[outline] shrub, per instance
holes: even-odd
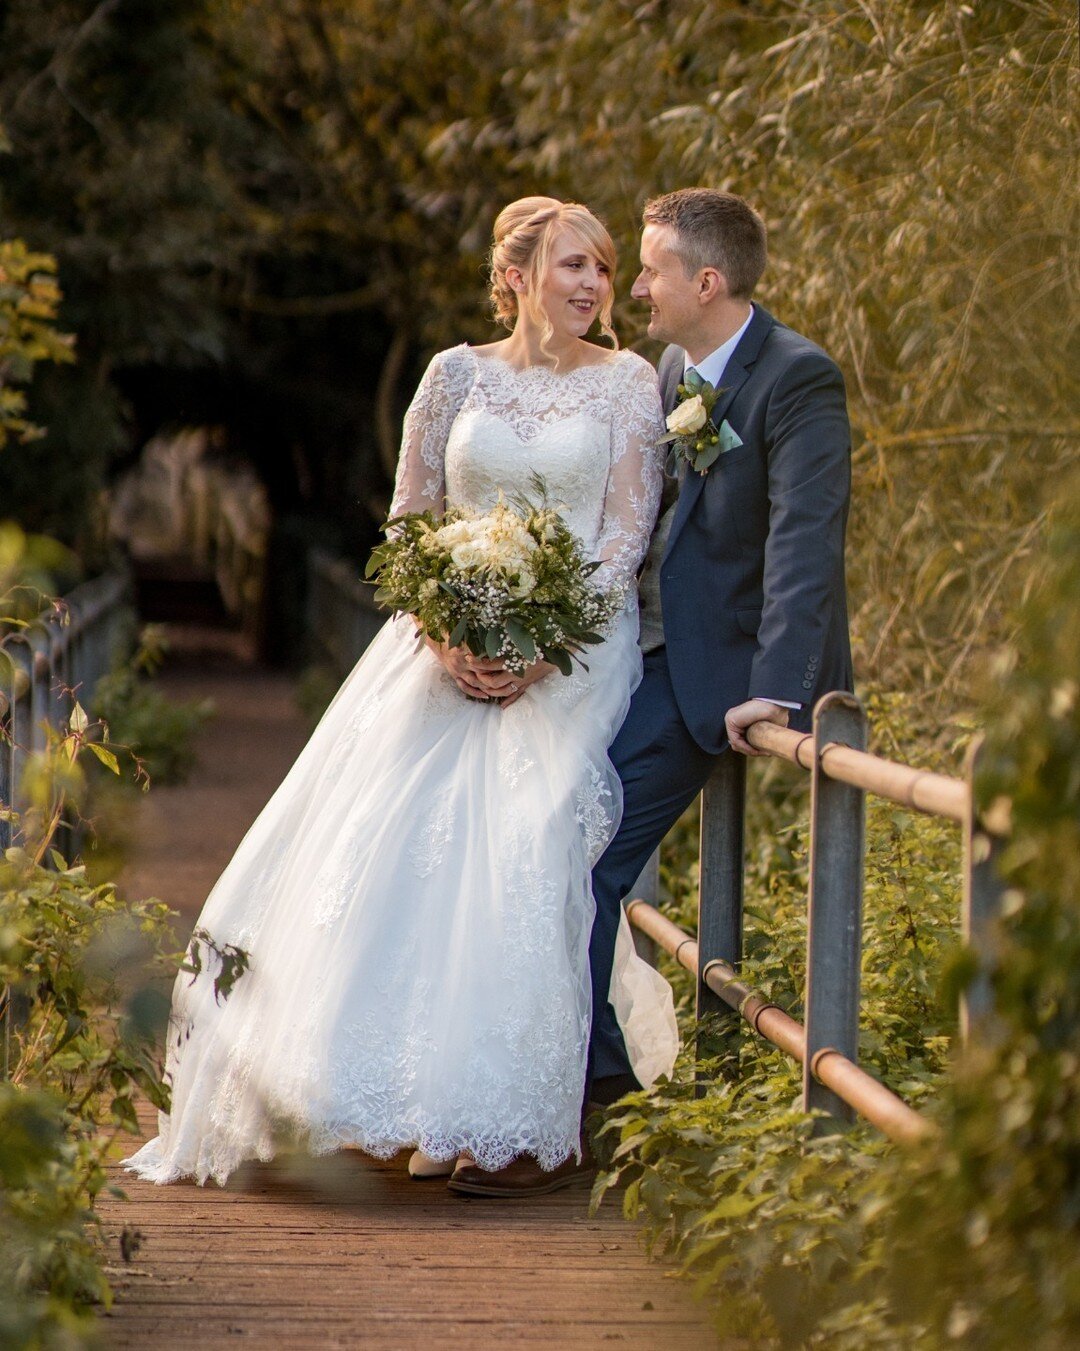
[[[1080,479],[1057,519],[1042,587],[1023,609],[1021,636],[994,664],[986,715],[989,734],[976,796],[997,830],[1009,830],[999,866],[1007,887],[995,987],[998,1019],[994,1036],[948,1064],[955,987],[971,965],[955,944],[958,867],[955,828],[927,818],[900,816],[881,803],[869,808],[861,1058],[890,1086],[931,1110],[939,1130],[916,1149],[893,1149],[862,1126],[821,1137],[798,1107],[799,1077],[790,1061],[750,1037],[729,1041],[704,1098],[680,1081],[623,1099],[601,1130],[610,1151],[610,1169],[597,1180],[597,1197],[618,1179],[629,1182],[623,1203],[629,1217],[644,1219],[649,1245],[674,1255],[717,1304],[724,1332],[749,1337],[755,1347],[936,1348],[953,1344],[988,1351],[1009,1351],[1019,1345],[1062,1351],[1080,1338],[1080,953],[1080,687],[1080,629],[1074,614],[1080,587]],[[752,800],[750,853],[746,974],[797,1014],[803,981],[805,862],[792,798],[777,766],[768,766]],[[685,821],[664,867],[682,920],[694,900],[686,855],[691,825]],[[905,759],[904,700],[870,700],[891,755]],[[687,1004],[687,980],[673,972]]]
[[[1055,1350],[1080,1343],[1080,908],[1080,712],[1077,680],[1080,669],[1080,478],[1073,478],[1055,522],[1041,585],[1024,609],[1021,637],[1001,654],[988,673],[987,744],[976,786],[979,803],[998,829],[1008,829],[999,869],[1007,888],[995,985],[996,1034],[964,1058],[943,1097],[940,1137],[895,1177],[896,1219],[891,1231],[889,1272],[894,1299],[927,1323],[930,1339],[1001,1351],[1021,1345]]]
[[[95,689],[92,704],[94,714],[108,725],[110,738],[128,749],[150,781],[162,784],[176,784],[185,780],[195,762],[194,740],[199,730],[214,714],[214,703],[209,700],[174,702],[153,685],[149,678],[160,663],[164,642],[156,629],[148,627],[143,634],[140,646],[130,660],[101,679]]]
[[[168,908],[158,902],[127,904],[111,883],[93,884],[82,865],[71,865],[48,846],[72,799],[78,805],[86,786],[78,759],[89,749],[113,766],[109,747],[89,739],[97,732],[77,705],[69,730],[31,758],[27,773],[30,808],[21,820],[5,805],[21,843],[7,851],[0,863],[0,1003],[5,1028],[0,1103],[0,1276],[3,1288],[0,1340],[6,1346],[70,1345],[87,1331],[87,1307],[110,1298],[94,1224],[93,1201],[105,1183],[105,1158],[119,1130],[136,1128],[135,1095],[141,1094],[158,1107],[167,1107],[167,1093],[160,1079],[154,1051],[169,1008],[163,982],[177,970]]]

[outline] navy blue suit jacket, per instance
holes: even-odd
[[[722,454],[705,476],[689,470],[682,485],[660,571],[662,610],[670,676],[682,718],[699,746],[713,754],[726,747],[725,712],[752,696],[802,703],[789,725],[808,730],[815,700],[828,690],[853,688],[844,571],[844,539],[850,494],[850,435],[843,378],[838,367],[821,349],[758,307],[729,361],[712,418],[718,427],[725,418],[744,443]],[[666,412],[673,409],[682,372],[682,349],[669,347],[660,359],[659,374]]]

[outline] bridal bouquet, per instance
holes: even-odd
[[[502,660],[508,670],[520,674],[537,659],[546,659],[568,676],[578,649],[602,641],[601,627],[620,609],[624,599],[618,587],[596,590],[587,580],[600,564],[584,560],[579,543],[555,509],[548,505],[543,480],[536,476],[533,485],[540,499],[539,507],[523,495],[500,503],[484,514],[451,507],[440,520],[430,512],[408,513],[385,523],[390,537],[373,551],[364,575],[377,579],[376,602],[416,616],[422,631],[436,641],[465,646],[476,656]]]

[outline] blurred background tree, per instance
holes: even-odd
[[[481,266],[498,205],[529,190],[582,198],[608,219],[622,247],[620,329],[626,342],[640,342],[643,320],[627,296],[641,205],[650,194],[693,182],[737,190],[760,205],[771,227],[772,263],[760,298],[780,318],[805,331],[839,359],[848,380],[857,447],[850,555],[859,673],[936,702],[935,719],[960,706],[973,655],[1006,636],[1004,617],[1025,586],[1045,519],[1034,490],[1075,457],[1077,271],[1075,238],[1076,10],[1064,0],[926,5],[909,0],[608,0],[507,4],[500,0],[64,0],[43,12],[29,0],[11,0],[0,20],[0,110],[12,142],[0,198],[0,234],[19,234],[58,256],[66,297],[62,322],[80,333],[80,364],[36,379],[31,409],[51,435],[5,464],[7,497],[26,526],[49,529],[93,555],[99,491],[161,425],[203,423],[223,427],[230,447],[256,464],[279,522],[293,520],[286,556],[315,536],[360,557],[385,507],[400,416],[425,359],[437,347],[490,336]]]

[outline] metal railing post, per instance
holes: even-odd
[[[993,991],[993,975],[998,959],[998,930],[1005,887],[998,873],[997,864],[1003,845],[1002,838],[986,829],[977,809],[974,783],[983,742],[980,736],[969,749],[966,766],[970,803],[963,834],[964,868],[962,911],[962,933],[964,942],[976,959],[976,970],[960,999],[960,1028],[962,1043],[967,1044],[973,1039],[992,1040],[996,1034]]]
[[[15,745],[14,738],[15,704],[17,697],[17,669],[6,645],[0,649],[0,807],[11,809],[14,805],[14,773]],[[0,819],[0,854],[10,846],[12,841],[12,827],[9,821]]]
[[[701,795],[698,931],[698,967],[696,1014],[699,1021],[707,1015],[725,1015],[734,1030],[742,1027],[737,1014],[710,988],[703,976],[710,962],[720,959],[737,970],[741,964],[743,939],[744,840],[746,758],[729,750],[721,756]],[[709,1055],[714,1050],[699,1035],[698,1056]]]
[[[829,743],[838,743],[862,751],[866,745],[866,716],[859,701],[850,693],[836,692],[823,696],[814,711],[815,758],[812,776],[809,913],[806,1006],[806,1052],[804,1064],[804,1110],[822,1110],[835,1118],[853,1120],[853,1110],[816,1078],[817,1060],[827,1051],[836,1051],[857,1063],[861,952],[861,932],[865,839],[864,790],[829,778],[822,767]]]
[[[11,806],[16,810],[20,810],[19,793],[31,741],[33,718],[32,691],[34,652],[23,634],[8,640],[6,648],[13,664],[13,688],[14,694],[10,722],[12,742],[11,749]]]
[[[52,685],[51,644],[47,631],[36,623],[26,630],[27,643],[31,653],[30,672],[31,679],[29,697],[31,712],[30,736],[27,745],[31,752],[44,751],[48,744],[47,728],[54,724],[51,715],[53,706]]]

